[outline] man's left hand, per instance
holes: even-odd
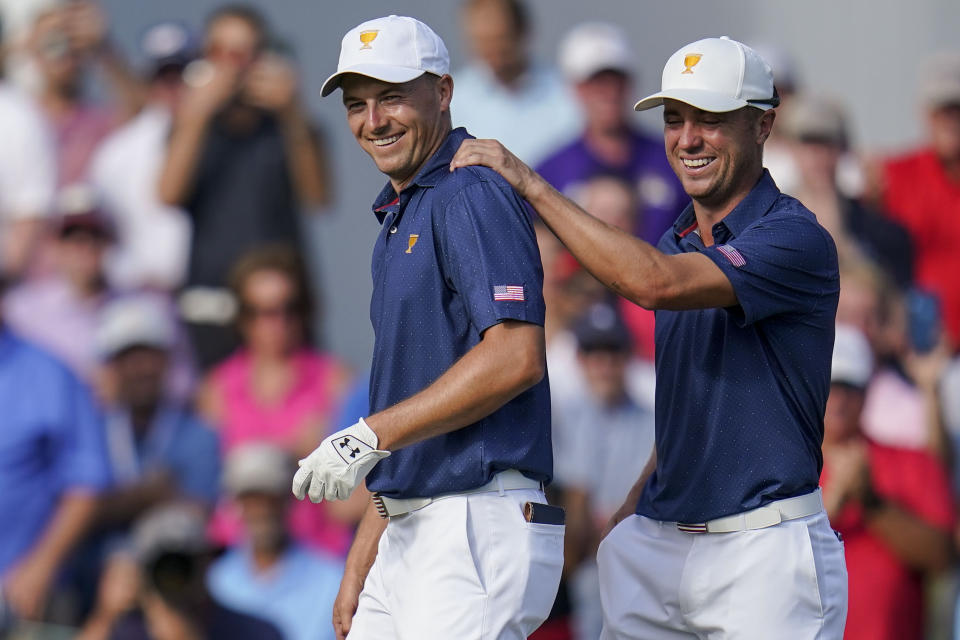
[[[317,503],[323,500],[345,500],[375,465],[380,460],[390,455],[389,451],[377,450],[378,438],[362,418],[357,423],[328,437],[310,454],[299,462],[299,468],[293,479],[293,493],[301,501],[306,494],[312,502]]]

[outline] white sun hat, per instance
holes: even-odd
[[[564,74],[570,82],[577,83],[588,79],[601,71],[612,70],[628,75],[632,75],[636,58],[626,34],[622,28],[617,25],[601,22],[586,22],[575,27],[564,37],[559,49],[559,65]]]
[[[326,80],[321,89],[321,96],[327,96],[339,87],[344,74],[353,73],[396,84],[408,82],[426,73],[442,76],[449,73],[449,54],[443,41],[429,26],[411,17],[393,15],[364,22],[352,29],[343,37],[337,71]]]
[[[661,91],[639,101],[634,108],[639,111],[649,109],[663,104],[664,99],[671,99],[686,103],[705,111],[721,113],[732,111],[748,106],[766,110],[779,105],[779,98],[775,93],[772,70],[769,65],[751,48],[728,37],[703,39],[684,46],[669,58],[663,70]]]
[[[871,347],[867,339],[859,329],[848,325],[838,324],[836,328],[831,374],[831,382],[847,384],[859,388],[866,388],[873,373],[874,360]]]

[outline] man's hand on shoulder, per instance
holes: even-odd
[[[468,139],[463,141],[450,164],[450,170],[475,165],[485,166],[499,173],[517,192],[522,197],[529,200],[531,195],[538,188],[546,184],[541,177],[512,153],[497,140]]]
[[[390,455],[389,451],[378,450],[378,437],[362,418],[357,423],[328,437],[309,455],[298,462],[299,468],[294,477],[292,489],[295,496],[301,500],[307,495],[314,504],[324,500],[346,500],[378,461]]]

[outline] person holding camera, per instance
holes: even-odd
[[[226,288],[227,273],[235,260],[246,251],[268,244],[287,244],[298,248],[302,243],[297,214],[301,208],[314,209],[330,202],[330,185],[322,146],[299,99],[297,74],[287,58],[268,49],[268,28],[262,16],[251,8],[230,5],[215,11],[207,21],[203,58],[185,69],[185,81],[190,86],[175,114],[167,151],[158,182],[159,198],[167,205],[184,207],[192,221],[193,231],[181,308],[192,334],[200,365],[205,369],[234,350],[237,338],[231,327],[233,305]]]
[[[209,593],[206,583],[207,571],[215,553],[205,535],[206,520],[200,511],[192,504],[172,502],[153,508],[139,520],[133,530],[130,549],[116,552],[107,562],[98,590],[96,606],[77,636],[77,640],[104,640],[108,638],[127,640],[197,640],[223,638],[235,640],[279,640],[283,637],[274,625],[260,618],[241,613],[225,606]]]

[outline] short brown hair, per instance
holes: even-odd
[[[314,316],[315,309],[306,269],[300,253],[288,245],[276,244],[254,249],[244,254],[235,262],[230,271],[228,284],[241,308],[244,306],[244,290],[250,277],[259,272],[272,271],[280,273],[287,277],[293,285],[295,311],[301,318],[308,337]]]

